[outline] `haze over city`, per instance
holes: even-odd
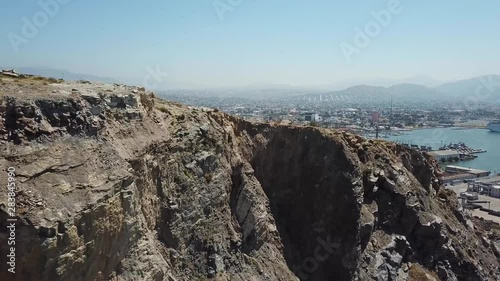
[[[141,84],[150,69],[159,70],[164,75],[157,89],[243,87],[265,88],[274,87],[301,87],[337,90],[358,84],[389,86],[406,82],[434,86],[446,82],[489,74],[499,73],[500,57],[500,37],[495,35],[500,22],[500,1],[482,1],[480,5],[471,1],[303,1],[229,1],[225,0],[205,1],[119,1],[62,1],[56,10],[43,1],[7,1],[2,3],[0,32],[5,40],[0,40],[0,67],[51,69],[110,78],[129,84]],[[39,12],[47,11],[48,19],[41,18]],[[37,31],[30,30],[29,24],[33,25]]]

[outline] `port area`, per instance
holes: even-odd
[[[402,145],[422,152],[426,152],[431,155],[437,160],[442,163],[451,163],[455,162],[462,161],[472,160],[478,157],[476,154],[485,153],[488,151],[480,148],[474,148],[470,147],[463,142],[455,143],[451,143],[447,145],[441,145],[438,150],[433,150],[433,148],[429,146],[421,146],[397,141],[395,142]]]
[[[477,158],[477,156],[476,155],[467,153],[467,154],[462,153],[456,150],[439,150],[435,151],[429,151],[428,153],[441,163],[451,163],[461,161],[471,160]]]
[[[450,145],[445,145],[440,147],[439,150],[453,150],[458,152],[461,154],[471,154],[484,153],[488,151],[482,149],[478,149],[472,148],[468,146],[465,143],[461,142],[460,142],[455,144],[453,143],[448,144]]]
[[[483,149],[472,148],[468,146],[463,142],[455,143],[451,143],[448,145],[441,146],[438,150],[431,150],[430,146],[426,151],[427,152],[439,161],[443,163],[447,163],[461,161],[472,160],[478,157],[476,154],[488,152]]]
[[[485,210],[489,210],[496,212],[500,215],[500,190],[495,190],[495,187],[500,188],[500,175],[495,175],[497,176],[482,178],[478,178],[473,180],[469,180],[465,183],[463,182],[456,184],[446,184],[446,188],[455,192],[459,198],[458,200],[462,203],[464,208],[470,215],[492,221],[500,224],[500,216],[494,215]],[[480,186],[484,186],[480,190],[476,189]]]

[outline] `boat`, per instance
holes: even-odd
[[[500,133],[500,121],[495,121],[497,122],[492,122],[487,125],[487,129],[488,129],[493,132],[497,132]]]

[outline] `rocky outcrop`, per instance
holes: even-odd
[[[41,92],[22,95],[4,85],[1,109],[1,167],[15,167],[17,184],[16,280],[341,280],[499,280],[496,231],[481,224],[471,230],[454,196],[440,187],[438,166],[427,156],[398,145],[324,129],[250,123],[213,110],[186,107],[159,99],[139,88],[114,85],[64,83],[45,85],[41,83],[35,87],[28,83],[25,90]],[[7,197],[4,192],[0,196],[0,248],[6,253]],[[15,280],[7,271],[6,256],[0,256],[0,280]],[[7,181],[5,173],[0,176],[2,183]]]

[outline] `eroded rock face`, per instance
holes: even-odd
[[[1,118],[1,167],[15,167],[17,176],[17,280],[304,280],[498,280],[498,237],[490,226],[488,235],[469,228],[465,217],[460,213],[455,197],[440,188],[438,167],[429,157],[397,145],[328,130],[249,123],[213,110],[190,108],[157,99],[138,88],[69,84],[56,89],[71,89],[71,94],[39,97],[33,94],[27,96],[9,95],[2,97]],[[6,252],[6,193],[0,195],[0,246],[2,253]],[[7,273],[6,258],[3,254],[0,258],[0,280],[15,280]],[[53,86],[40,86],[42,91],[53,93]],[[3,172],[0,181],[7,181]]]

